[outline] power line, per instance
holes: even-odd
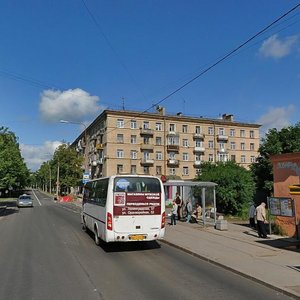
[[[261,35],[274,25],[291,13],[297,9],[300,5],[300,3],[279,17],[268,25],[258,32],[241,44],[223,56],[214,63],[202,71],[196,76],[172,92],[155,104],[155,106],[159,105],[160,104],[181,90],[196,80],[221,63],[227,59],[235,53],[253,40],[257,37]],[[148,110],[152,109],[153,107],[152,105]]]

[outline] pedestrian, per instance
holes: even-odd
[[[258,232],[258,236],[261,238],[267,238],[267,234],[265,226],[266,221],[267,223],[266,216],[266,210],[265,208],[266,204],[267,203],[263,202],[258,206],[257,206],[256,210],[257,228]]]
[[[201,217],[202,211],[202,209],[200,205],[198,204],[200,203],[196,203],[196,207],[193,212],[191,218],[190,223],[198,223],[197,220]]]
[[[182,203],[183,203],[181,198],[179,194],[180,193],[176,193],[175,202],[176,200],[177,208],[177,216],[179,221],[181,218],[181,211]]]
[[[177,211],[178,207],[176,203],[176,199],[175,201],[174,199],[171,211],[171,224],[170,224],[171,226],[176,225],[176,221]]]
[[[187,217],[186,222],[189,223],[192,215],[192,204],[190,199],[187,199],[186,209],[187,213]]]
[[[249,208],[249,224],[250,228],[254,228],[256,227],[255,224],[255,219],[256,209],[254,203],[255,202],[252,202]]]

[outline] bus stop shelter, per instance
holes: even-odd
[[[182,192],[183,188],[190,188],[191,192],[193,188],[197,187],[201,189],[201,197],[202,215],[203,225],[206,225],[206,190],[208,189],[212,189],[213,205],[212,209],[214,222],[214,225],[216,225],[217,214],[216,203],[216,193],[215,189],[217,185],[216,183],[212,182],[189,181],[178,180],[169,180],[171,181],[164,182],[164,186],[167,187],[177,187],[181,191],[180,195],[184,194]]]

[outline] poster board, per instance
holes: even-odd
[[[294,199],[286,197],[268,197],[268,201],[269,213],[272,215],[277,216],[290,217],[294,217],[295,215],[294,203]]]

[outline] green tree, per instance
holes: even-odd
[[[25,187],[29,182],[29,177],[30,173],[21,155],[17,138],[14,133],[10,131],[5,127],[0,127],[0,189],[20,189]]]
[[[273,169],[272,164],[270,158],[271,155],[287,153],[300,152],[300,122],[295,125],[284,128],[279,131],[276,129],[270,129],[266,135],[262,140],[259,150],[260,155],[255,163],[252,164],[250,168],[253,174],[256,183],[256,187],[258,191],[263,191],[269,197],[273,190]]]
[[[57,173],[59,172],[60,191],[64,193],[69,193],[71,187],[74,187],[78,185],[78,181],[82,178],[83,169],[82,171],[83,157],[79,156],[74,148],[72,148],[65,144],[61,144],[56,150],[54,154],[53,159],[51,162],[51,167],[53,171],[54,178],[57,178]]]
[[[201,167],[201,174],[198,175],[197,180],[202,181],[209,181],[214,182],[218,184],[216,191],[217,210],[222,213],[227,214],[235,215],[241,211],[244,204],[248,203],[253,200],[255,185],[251,172],[233,162],[221,162],[215,163],[205,162]]]

